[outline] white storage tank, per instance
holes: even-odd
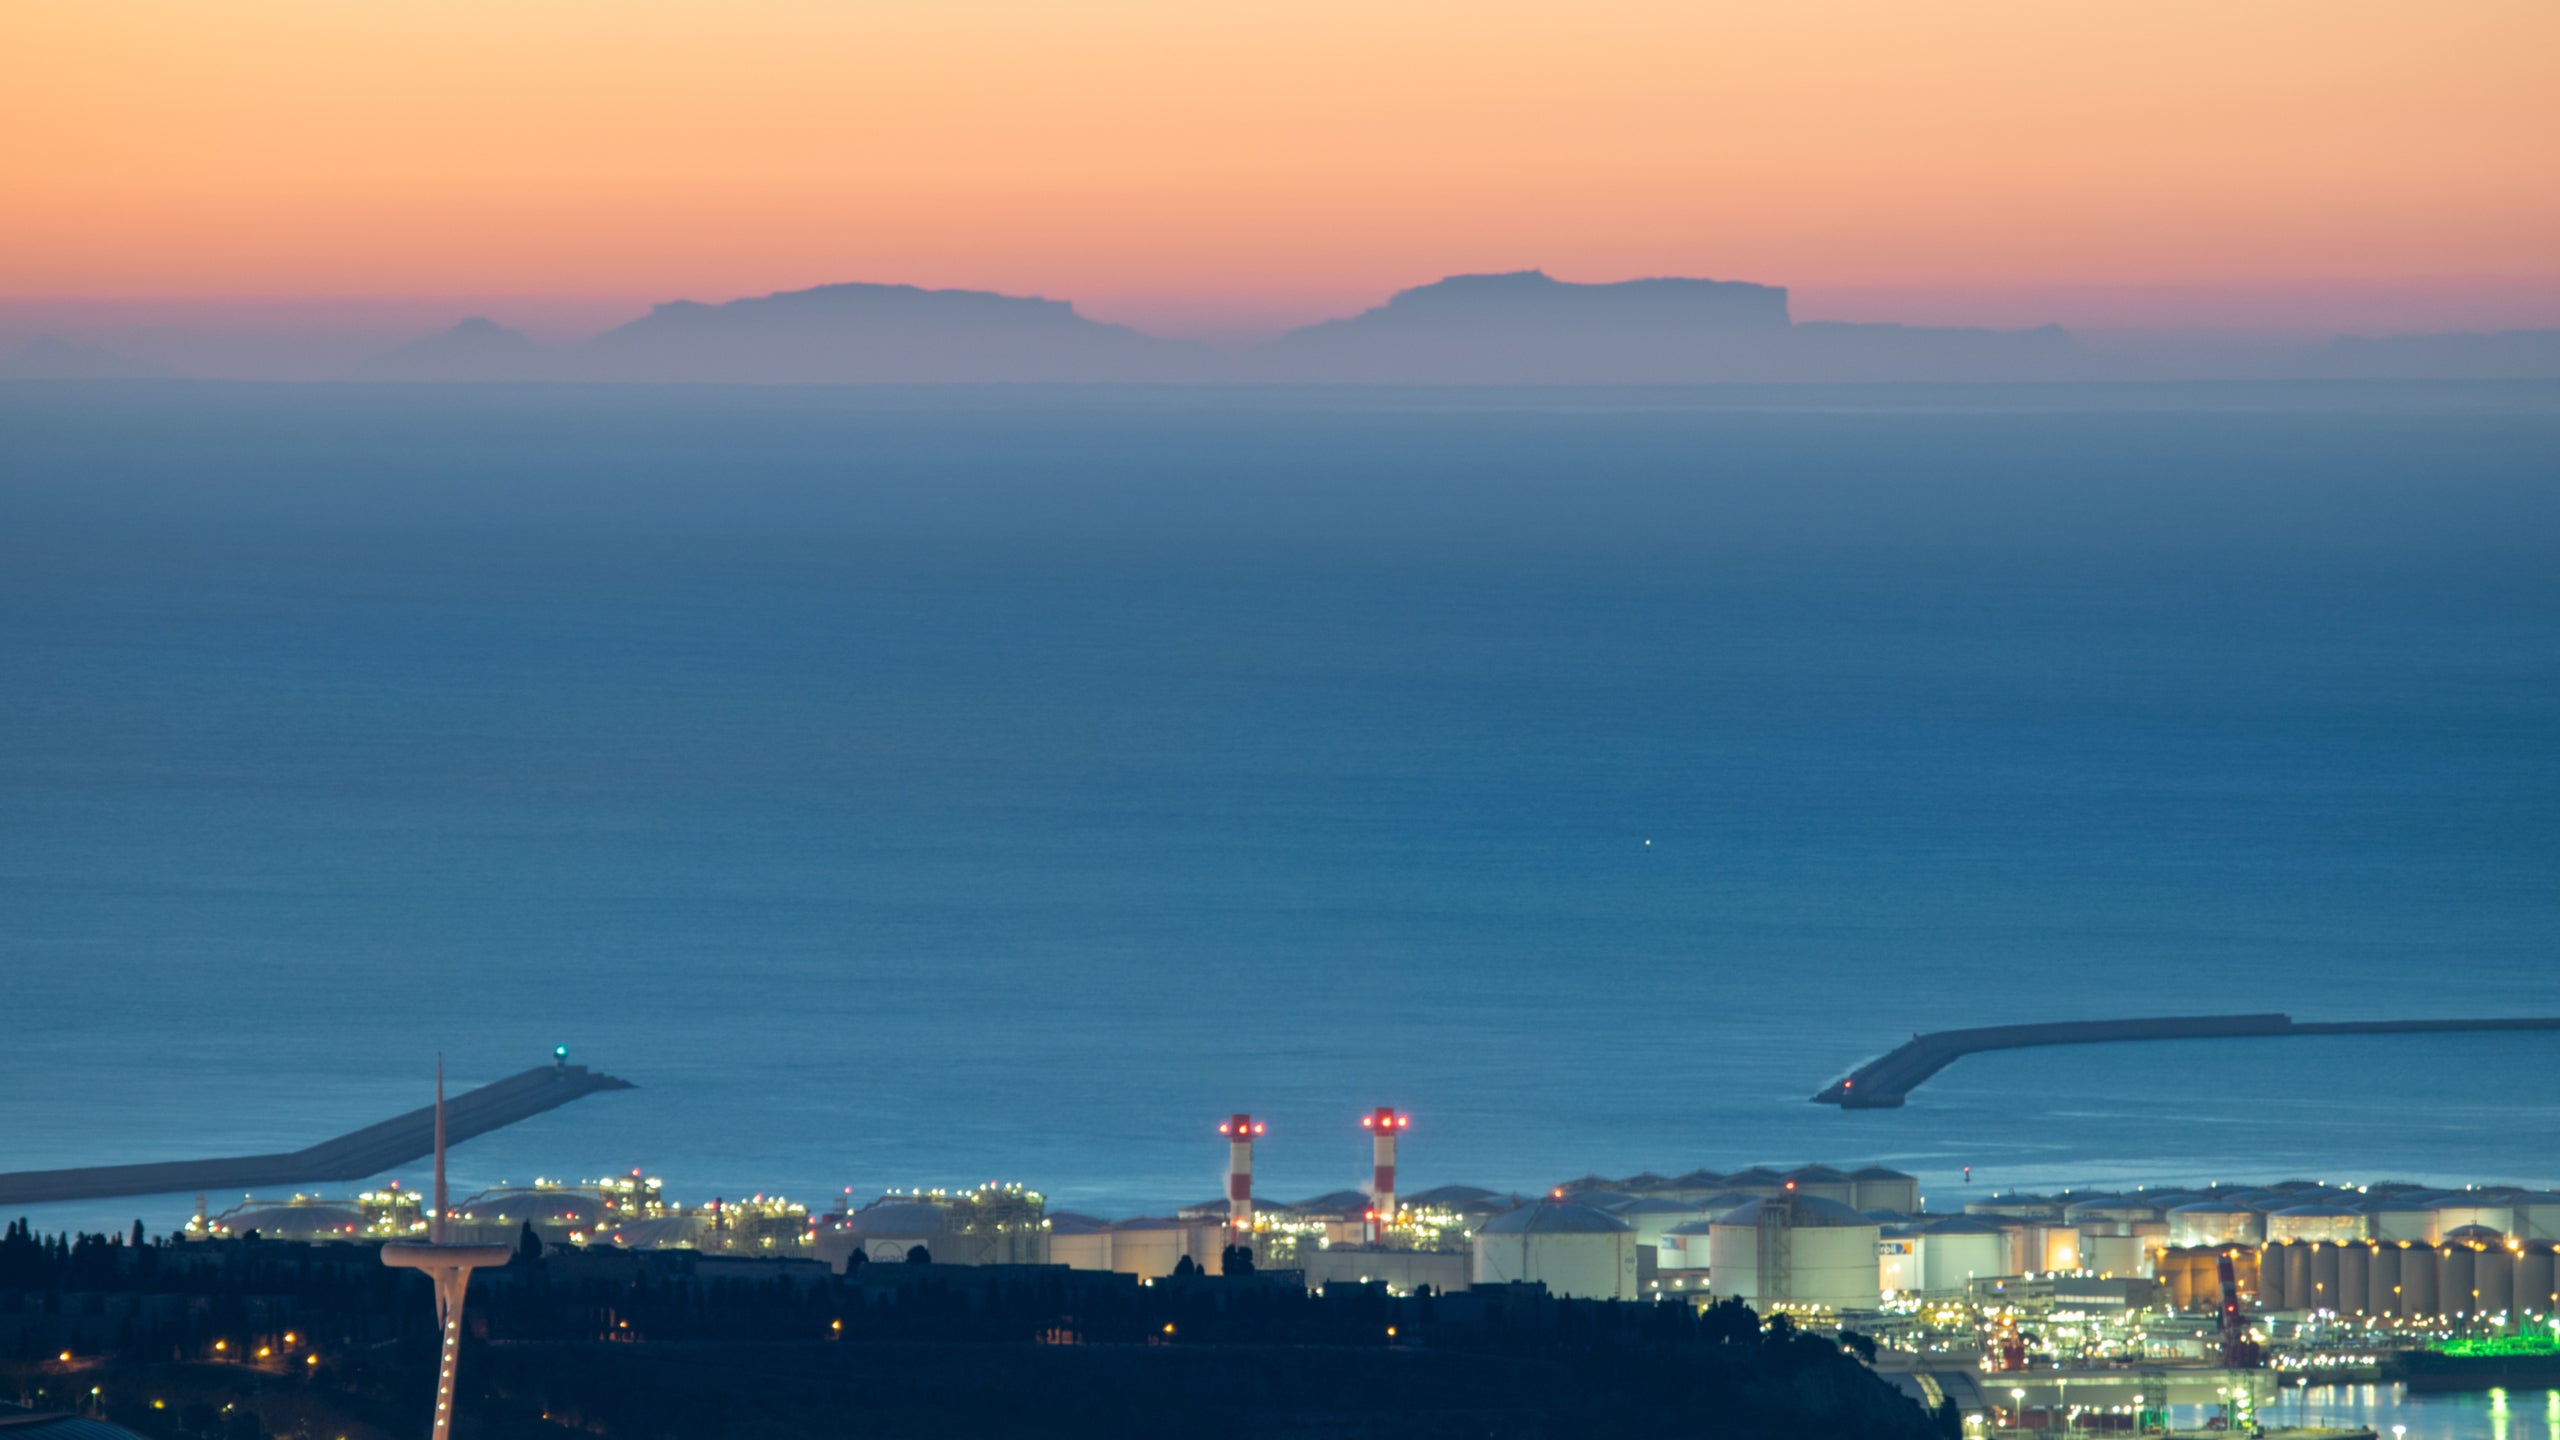
[[[2164,1213],[2160,1206],[2138,1195],[2090,1196],[2065,1207],[2063,1220],[2081,1228],[2084,1235],[2109,1233],[2133,1234],[2132,1226],[2139,1223],[2161,1221]],[[2124,1226],[2120,1230],[2099,1227]]]
[[[945,1231],[944,1210],[928,1203],[877,1203],[852,1213],[840,1231],[853,1242],[848,1251],[859,1249],[870,1263],[904,1263],[913,1249],[921,1246],[929,1256]]]
[[[2516,1197],[2514,1205],[2514,1223],[2509,1233],[2512,1238],[2528,1242],[2560,1239],[2560,1193],[2546,1192],[2527,1192]]]
[[[1703,1276],[1710,1265],[1711,1228],[1713,1221],[1711,1217],[1688,1221],[1664,1231],[1656,1242],[1658,1270],[1691,1278]]]
[[[1112,1269],[1113,1227],[1110,1222],[1094,1217],[1071,1213],[1053,1213],[1048,1218],[1050,1228],[1049,1247],[1051,1262],[1080,1270],[1106,1271]]]
[[[1879,1287],[1885,1297],[1920,1291],[1923,1287],[1922,1260],[1923,1226],[1909,1223],[1889,1223],[1881,1225],[1877,1247]]]
[[[2268,1241],[2315,1241],[2336,1245],[2366,1238],[2367,1226],[2365,1213],[2355,1207],[2331,1202],[2312,1202],[2279,1209],[2266,1217]]]
[[[1477,1230],[1473,1243],[1473,1283],[1492,1284],[1531,1281],[1542,1282],[1551,1294],[1569,1298],[1631,1300],[1637,1296],[1637,1241],[1632,1226],[1607,1212],[1568,1201],[1549,1200],[1526,1205],[1493,1217]]]
[[[2083,1235],[2081,1268],[2116,1278],[2143,1277],[2151,1273],[2153,1252],[2144,1237],[2132,1234]]]
[[[2181,1247],[2211,1247],[2229,1244],[2256,1245],[2265,1241],[2263,1216],[2256,1210],[2244,1204],[2226,1200],[2209,1200],[2178,1206],[2168,1212],[2171,1245]]]
[[[2502,1237],[2515,1233],[2515,1203],[2505,1195],[2494,1195],[2478,1192],[2449,1192],[2436,1199],[2432,1207],[2435,1223],[2435,1234],[2440,1242],[2457,1230],[2474,1227],[2497,1231]]]
[[[2436,1233],[2434,1208],[2422,1197],[2396,1195],[2369,1201],[2364,1208],[2368,1235],[2377,1241],[2396,1242],[2432,1242]]]
[[[1707,1217],[1696,1205],[1658,1196],[1646,1196],[1609,1208],[1609,1212],[1630,1225],[1640,1246],[1654,1247],[1659,1252],[1665,1237],[1675,1228]]]
[[[1915,1214],[1920,1209],[1916,1178],[1906,1173],[1881,1166],[1866,1166],[1850,1173],[1854,1187],[1853,1208],[1866,1212],[1888,1211],[1900,1214]]]
[[[2008,1232],[1995,1220],[1972,1216],[1949,1216],[1928,1223],[1921,1232],[1921,1289],[1930,1292],[1965,1292],[1971,1280],[2018,1273],[2010,1263],[2012,1243]]]
[[[1756,1166],[1729,1175],[1724,1179],[1727,1191],[1744,1193],[1759,1199],[1785,1193],[1785,1181],[1782,1175],[1765,1167]]]
[[[1832,1201],[1857,1209],[1855,1183],[1849,1175],[1830,1167],[1816,1164],[1801,1167],[1785,1174],[1786,1188],[1796,1194]]]
[[[1710,1222],[1710,1284],[1717,1296],[1739,1298],[1760,1308],[1789,1305],[1844,1311],[1876,1310],[1881,1301],[1877,1248],[1882,1226],[1844,1204],[1801,1195],[1782,1195],[1740,1207]]]
[[[1185,1255],[1211,1273],[1216,1273],[1226,1227],[1222,1221],[1189,1221],[1176,1218],[1145,1217],[1119,1222],[1113,1227],[1110,1244],[1110,1269],[1149,1280],[1171,1275]],[[1051,1235],[1051,1255],[1056,1256],[1054,1226]]]

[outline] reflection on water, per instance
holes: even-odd
[[[2360,1427],[2397,1440],[2560,1440],[2560,1390],[2491,1390],[2484,1392],[2411,1394],[2401,1385],[2331,1385],[2287,1391],[2260,1416],[2271,1430],[2308,1426],[2352,1430]],[[2174,1406],[2169,1419],[2178,1429],[2202,1428],[2212,1407]]]

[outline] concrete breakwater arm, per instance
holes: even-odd
[[[232,1158],[0,1173],[0,1205],[46,1203],[137,1195],[233,1191],[307,1183],[363,1179],[430,1154],[434,1139],[434,1107],[430,1105],[295,1152]],[[600,1091],[634,1088],[629,1082],[578,1066],[546,1066],[535,1068],[455,1096],[445,1106],[449,1142],[460,1142]]]
[[[1851,1108],[1885,1108],[1903,1105],[1908,1092],[1962,1056],[1989,1050],[2128,1041],[2325,1034],[2371,1034],[2514,1030],[2560,1030],[2560,1017],[2298,1022],[2281,1013],[2061,1022],[1971,1028],[1917,1034],[1908,1043],[1860,1067],[1811,1098],[1816,1102]]]

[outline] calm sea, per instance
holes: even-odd
[[[1020,1179],[1075,1207],[1134,1214],[1220,1194],[1217,1119],[1242,1108],[1268,1121],[1258,1188],[1284,1198],[1360,1182],[1368,1106],[1407,1107],[1406,1182],[1539,1187],[1583,1172],[1880,1160],[1918,1172],[1933,1205],[1999,1186],[2263,1177],[2560,1180],[2559,1036],[2512,1035],[2122,1046],[1968,1059],[1895,1112],[1840,1114],[1805,1097],[1914,1030],[2015,1020],[2257,1010],[2314,1018],[2560,1014],[2560,400],[2553,387],[1487,394],[526,390],[17,385],[0,403],[0,1170],[289,1149],[423,1102],[439,1050],[465,1085],[544,1061],[553,1047],[639,1083],[461,1147],[461,1184],[647,1168],[681,1198]],[[180,1220],[179,1197],[49,1211],[47,1226]]]

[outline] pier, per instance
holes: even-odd
[[[2004,1049],[2137,1041],[2318,1035],[2560,1030],[2560,1017],[2299,1022],[2282,1013],[2055,1022],[1959,1029],[1918,1034],[1886,1055],[1866,1063],[1812,1097],[1814,1102],[1850,1108],[1887,1108],[1903,1106],[1908,1093],[1953,1062],[1969,1054]]]
[[[0,1173],[0,1206],[190,1192],[221,1192],[367,1178],[431,1154],[436,1142],[436,1107],[429,1105],[295,1152],[256,1156]],[[543,1065],[458,1095],[445,1107],[448,1138],[457,1142],[503,1127],[600,1091],[634,1088],[631,1083],[581,1066]]]

